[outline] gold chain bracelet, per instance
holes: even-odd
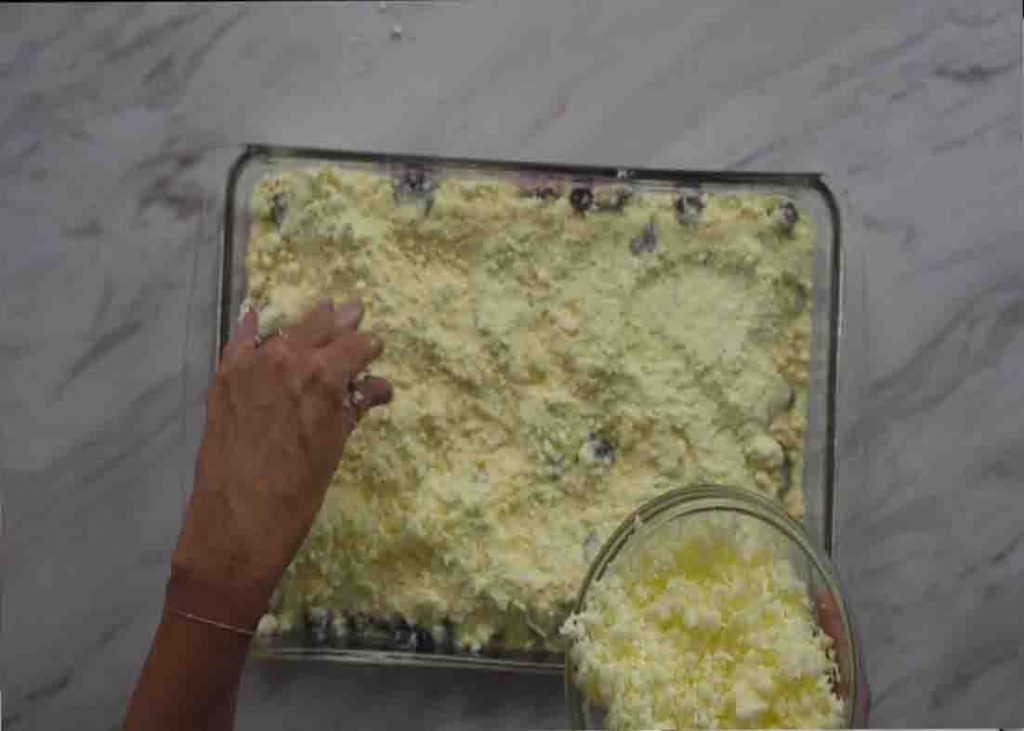
[[[175,609],[172,607],[165,610],[169,613],[180,618],[214,627],[240,635],[251,638],[255,635],[254,631],[226,624],[187,612]]]

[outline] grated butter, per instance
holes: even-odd
[[[832,689],[837,670],[831,640],[814,622],[806,587],[787,557],[782,538],[768,534],[768,527],[750,518],[721,514],[703,514],[658,526],[640,544],[624,549],[590,590],[582,612],[571,616],[563,626],[563,633],[571,638],[578,687],[591,699],[606,708],[612,728],[832,728],[842,724],[844,706]]]
[[[772,216],[778,196],[711,194],[703,197],[698,220],[678,221],[673,192],[647,192],[580,214],[566,195],[530,197],[512,182],[441,180],[435,185],[416,181],[400,190],[382,175],[326,166],[269,176],[257,186],[247,263],[249,304],[261,307],[264,332],[289,323],[325,295],[342,301],[358,293],[366,305],[365,328],[382,334],[387,350],[373,370],[395,384],[395,403],[369,415],[352,437],[313,529],[282,582],[274,607],[284,627],[297,623],[306,605],[386,617],[398,613],[426,628],[449,618],[458,628],[458,642],[472,650],[500,636],[508,647],[534,646],[556,636],[587,565],[587,546],[602,542],[627,513],[654,496],[685,483],[716,482],[758,490],[782,498],[795,517],[803,513],[800,486],[809,313],[800,306],[809,287],[814,234],[809,220],[801,219],[791,233],[781,233]],[[630,248],[639,234],[646,245]]]

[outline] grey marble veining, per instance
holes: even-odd
[[[1024,283],[1024,236],[1019,2],[1009,1],[718,2],[559,2],[248,6],[0,6],[0,414],[0,486],[3,490],[5,559],[1,683],[5,729],[115,728],[156,623],[167,560],[188,490],[212,345],[217,244],[225,173],[241,142],[260,141],[376,150],[633,165],[823,171],[843,196],[846,249],[840,396],[837,558],[859,622],[874,692],[875,726],[1019,726],[1024,717],[1024,635]],[[365,668],[258,665],[247,672],[239,712],[240,728],[372,726],[546,728],[563,726],[560,682],[553,678],[397,673]]]

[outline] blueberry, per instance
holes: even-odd
[[[594,200],[594,195],[590,187],[578,186],[573,188],[570,194],[570,202],[572,206],[578,213],[582,214],[589,210],[593,204]]]
[[[415,649],[420,652],[434,652],[436,644],[433,635],[428,631],[418,627],[414,631],[414,635]]]
[[[329,609],[319,608],[314,608],[306,610],[305,617],[305,627],[307,640],[314,646],[321,646],[329,643],[332,637],[333,612]]]
[[[688,190],[680,193],[675,202],[676,215],[680,222],[686,224],[691,224],[695,223],[699,220],[705,204],[700,191],[694,190]]]
[[[348,614],[345,619],[347,627],[347,633],[348,643],[352,646],[357,647],[361,645],[366,628],[366,621],[364,616],[360,613]]]
[[[287,200],[284,194],[279,192],[273,195],[272,199],[271,214],[276,226],[280,229],[284,224],[287,214]]]
[[[416,640],[412,626],[403,617],[397,616],[392,620],[390,629],[391,633],[390,644],[396,648],[404,650],[413,649],[416,647]]]
[[[425,191],[427,187],[428,183],[426,172],[421,168],[410,168],[402,176],[400,183],[405,192],[416,193]]]
[[[395,202],[399,204],[412,200],[418,200],[423,207],[424,215],[430,214],[433,203],[433,192],[436,186],[423,168],[413,167],[404,171],[396,180],[394,186],[394,194]]]
[[[442,647],[444,652],[451,653],[455,652],[457,632],[455,625],[451,620],[446,618],[442,621],[441,630],[437,639],[438,644]]]
[[[787,200],[777,207],[774,214],[775,220],[779,227],[788,232],[792,231],[799,219],[799,213],[796,207],[792,202]]]
[[[505,638],[503,632],[499,631],[494,631],[482,648],[482,654],[488,657],[503,657],[506,648]]]
[[[630,250],[634,255],[638,255],[652,253],[657,249],[658,241],[657,229],[653,218],[636,237],[634,237],[630,243]]]
[[[594,433],[589,433],[587,442],[589,449],[591,458],[596,462],[608,465],[612,464],[615,460],[615,446],[610,440]]]

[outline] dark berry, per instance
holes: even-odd
[[[390,628],[391,632],[390,644],[398,649],[414,649],[416,645],[415,635],[411,626],[404,618],[397,616],[392,620]]]
[[[321,646],[329,643],[332,636],[333,613],[330,609],[316,608],[306,610],[305,617],[305,626],[307,641],[314,646]]]
[[[433,652],[435,649],[435,640],[432,634],[428,631],[421,628],[416,628],[414,636],[415,645],[415,649],[420,652]]]
[[[438,644],[443,648],[443,651],[449,654],[455,652],[457,632],[455,625],[451,620],[446,618],[442,622],[441,631],[437,640]]]
[[[366,621],[364,616],[360,613],[346,615],[346,622],[347,630],[346,635],[348,639],[348,643],[352,646],[358,647],[362,644],[364,635],[366,630]]]
[[[578,213],[582,214],[589,210],[593,204],[594,200],[594,195],[592,191],[589,187],[578,186],[573,188],[570,194],[570,204]]]
[[[424,191],[427,185],[427,177],[425,171],[420,168],[411,168],[405,172],[402,178],[402,186],[406,192],[420,192]]]
[[[657,229],[653,218],[643,229],[630,243],[630,250],[634,255],[638,255],[652,253],[657,249],[658,241]]]
[[[799,219],[799,213],[795,205],[790,201],[785,201],[776,208],[775,215],[776,223],[783,229],[787,231],[792,231]]]
[[[611,441],[604,437],[592,433],[588,435],[588,445],[591,458],[595,461],[604,464],[609,465],[615,461],[615,446]]]
[[[702,196],[699,191],[683,191],[677,198],[675,202],[676,215],[680,222],[690,224],[695,223],[699,220],[705,204]]]
[[[283,227],[287,214],[287,201],[284,193],[275,193],[272,199],[271,215],[276,225],[279,229]]]
[[[423,168],[414,167],[406,170],[394,181],[394,197],[397,204],[412,202],[418,202],[423,208],[424,215],[429,215],[433,205],[433,192],[436,186]]]

